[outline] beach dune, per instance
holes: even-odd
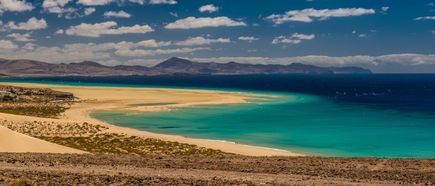
[[[23,153],[27,152],[40,153],[58,153],[79,154],[83,154],[87,152],[63,146],[48,142],[35,138],[22,134],[15,132],[7,128],[0,126],[0,152],[18,152]]]

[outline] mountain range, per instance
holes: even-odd
[[[370,70],[358,67],[320,67],[312,65],[308,65],[299,63],[294,63],[287,65],[282,65],[272,64],[268,65],[256,64],[245,64],[234,62],[225,63],[205,62],[195,62],[185,59],[173,57],[162,62],[152,67],[119,65],[117,66],[106,66],[96,62],[88,61],[77,63],[66,63],[56,64],[31,60],[16,60],[0,59],[0,76],[22,77],[23,76],[118,76],[141,75],[149,76],[162,75],[175,75],[179,74],[194,75],[232,75],[255,74],[344,74],[362,74],[371,73]]]

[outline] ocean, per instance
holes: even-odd
[[[311,155],[353,157],[409,157],[422,158],[435,157],[435,75],[425,74],[368,74],[366,75],[269,75],[211,76],[190,76],[186,75],[146,77],[139,76],[123,77],[79,77],[7,78],[0,81],[31,82],[70,85],[95,86],[156,87],[208,89],[249,92],[276,95],[277,98],[264,101],[256,101],[246,104],[203,106],[179,109],[168,112],[140,113],[128,113],[100,112],[93,113],[94,117],[115,124],[160,133],[181,135],[189,137],[212,139],[288,150]]]

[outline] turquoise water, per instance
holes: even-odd
[[[331,156],[345,156],[406,157],[435,157],[435,132],[434,128],[435,118],[429,115],[404,113],[391,110],[378,110],[352,105],[337,104],[320,97],[297,94],[280,95],[278,99],[247,104],[212,106],[202,106],[171,111],[151,113],[125,113],[103,112],[93,113],[94,117],[119,125],[160,133],[182,135],[191,137],[224,140],[241,143],[289,150],[312,155]]]

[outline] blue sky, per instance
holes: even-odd
[[[212,61],[221,62],[236,61],[244,63],[283,64],[298,62],[323,66],[360,66],[372,69],[376,72],[435,72],[435,0],[378,0],[374,1],[364,0],[252,0],[248,1],[236,0],[55,0],[0,0],[0,57],[15,59],[23,58],[58,63],[91,60],[110,65],[143,65],[150,66],[172,56],[177,56],[199,61]]]

